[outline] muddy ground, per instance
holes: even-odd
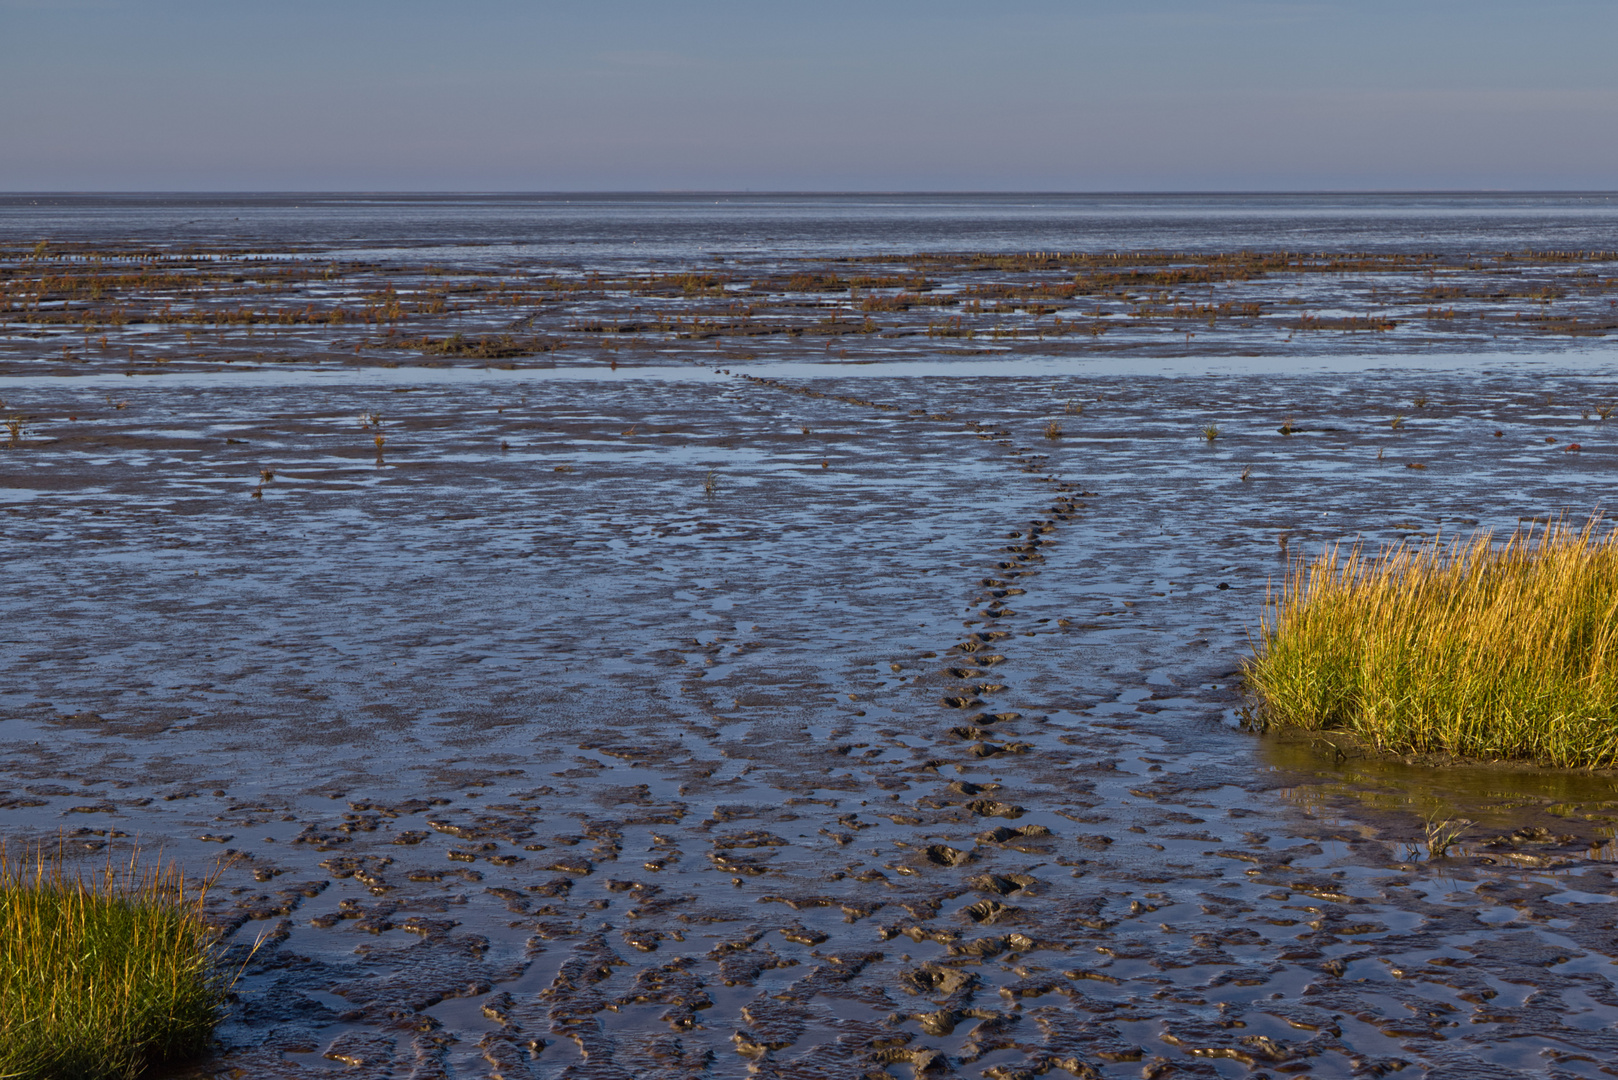
[[[9,842],[61,838],[88,866],[135,843],[200,870],[222,862],[212,909],[246,964],[216,1055],[175,1076],[615,1077],[912,1075],[1602,1077],[1618,1050],[1618,942],[1611,777],[1369,761],[1243,731],[1238,670],[1273,576],[1331,541],[1396,542],[1591,510],[1614,488],[1611,359],[1602,352],[1201,361],[1149,355],[1082,364],[1032,345],[1009,357],[841,365],[825,348],[688,363],[677,340],[655,355],[547,359],[547,370],[230,363],[129,376],[110,362],[62,375],[17,360],[58,342],[13,336],[0,396],[27,424],[0,456],[0,550],[5,572],[0,698],[0,832]],[[1426,825],[1461,819],[1458,845],[1435,857]]]

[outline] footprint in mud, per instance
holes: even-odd
[[[940,844],[927,846],[924,852],[925,859],[934,865],[950,867],[960,866],[972,860],[974,854],[969,850],[963,850]]]
[[[966,809],[976,816],[983,817],[1001,817],[1015,820],[1026,813],[1025,808],[1020,806],[993,799],[975,799],[964,804]],[[1044,828],[1041,826],[1030,826],[1030,828]]]
[[[1038,894],[1039,879],[1024,873],[1006,872],[1008,873],[983,873],[967,879],[967,884],[973,889],[1003,897],[1022,892],[1026,895],[1032,896]]]

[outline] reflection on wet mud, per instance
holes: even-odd
[[[13,839],[60,837],[87,860],[139,841],[199,867],[229,858],[212,915],[241,950],[262,936],[217,1054],[187,1076],[599,1077],[964,1075],[1592,1077],[1609,1066],[1618,1005],[1609,777],[1382,763],[1240,730],[1238,666],[1269,581],[1294,553],[1342,540],[1393,541],[1591,507],[1612,484],[1608,381],[1575,363],[1405,371],[1391,364],[1255,376],[965,368],[950,376],[856,375],[785,354],[637,374],[627,355],[611,380],[443,370],[236,381],[232,372],[138,379],[18,379],[2,392],[30,430],[0,457],[0,541],[6,568],[0,827]],[[14,334],[6,343],[17,372],[49,361]],[[1464,831],[1435,858],[1432,827],[1465,819]],[[286,340],[262,346],[269,361],[309,359]]]
[[[1315,814],[1345,813],[1386,840],[1422,852],[1430,822],[1454,822],[1454,854],[1475,857],[1483,864],[1504,863],[1527,867],[1553,867],[1585,861],[1614,861],[1614,826],[1618,824],[1618,782],[1610,772],[1546,769],[1515,763],[1478,763],[1367,754],[1344,737],[1330,733],[1300,738],[1266,737],[1262,743],[1271,769],[1300,774],[1300,785],[1280,792]]]

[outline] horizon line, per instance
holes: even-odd
[[[995,189],[781,189],[622,188],[530,190],[470,188],[466,189],[302,188],[272,189],[80,189],[0,191],[0,199],[45,198],[110,198],[268,196],[272,197],[365,196],[412,197],[556,198],[561,197],[866,197],[1207,197],[1274,196],[1555,195],[1618,196],[1618,188],[1436,188],[1156,189],[1035,190]]]

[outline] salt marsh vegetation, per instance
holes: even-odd
[[[1523,759],[1559,767],[1608,767],[1618,763],[1618,529],[1601,534],[1594,518],[1578,529],[1560,520],[1518,531],[1500,545],[1485,531],[1465,541],[1397,547],[1379,554],[1330,549],[1311,562],[1296,562],[1270,601],[1245,675],[1260,699],[1263,722],[1282,727],[1347,731],[1386,753],[1447,753],[1485,759]]]
[[[0,845],[0,1076],[22,1080],[119,1080],[140,1075],[152,1065],[204,1052],[223,1010],[229,979],[222,973],[202,909],[206,888],[197,889],[176,866],[143,865],[136,859],[87,874],[68,870],[59,854],[37,849],[19,856]]]

